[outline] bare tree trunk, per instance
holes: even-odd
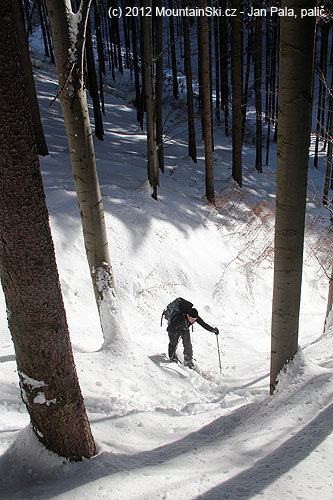
[[[11,4],[13,9],[16,23],[20,46],[20,52],[22,56],[22,70],[23,70],[30,102],[37,147],[38,149],[38,154],[44,156],[48,155],[48,150],[45,138],[40,115],[32,69],[28,44],[24,24],[23,14],[18,0],[11,0]]]
[[[192,77],[191,49],[190,43],[189,26],[188,19],[185,15],[183,18],[184,38],[184,62],[186,79],[187,99],[188,125],[188,145],[189,155],[195,163],[197,162],[196,147],[196,135],[195,131],[194,110],[193,96]],[[186,9],[186,4],[185,0],[182,0],[182,7]]]
[[[261,16],[256,16],[255,21],[255,43],[254,66],[255,80],[254,84],[255,88],[256,112],[256,155],[255,166],[258,172],[262,174],[262,20]],[[256,0],[254,3],[255,7],[261,9],[262,5],[262,0]]]
[[[93,49],[91,29],[91,23],[89,18],[88,20],[87,26],[86,49],[87,73],[87,86],[91,97],[93,102],[94,117],[95,127],[95,133],[96,137],[100,140],[104,140],[104,129],[102,116],[101,112],[99,96],[95,62]]]
[[[140,42],[141,74],[141,78],[142,82],[141,89],[141,98],[140,102],[142,103],[140,105],[142,110],[141,117],[140,125],[142,132],[144,128],[144,117],[146,109],[145,98],[145,62],[144,43],[143,24],[143,20],[142,16],[139,16],[140,22]]]
[[[212,92],[212,88],[213,84],[212,83],[213,77],[212,60],[213,62],[212,53],[212,26],[211,17],[207,17],[208,41],[208,50],[209,72],[209,93],[210,103],[211,131],[212,153],[214,150],[214,130],[213,107]],[[206,1],[206,6],[207,4],[207,0]]]
[[[298,18],[290,17],[281,18],[281,27],[279,85],[279,113],[277,167],[277,184],[276,207],[274,279],[272,319],[271,371],[270,386],[272,394],[276,385],[278,373],[294,356],[297,351],[300,298],[302,277],[303,251],[307,181],[308,161],[310,138],[310,124],[312,100],[312,82],[315,24],[315,17],[300,18],[300,8],[313,8],[316,4],[315,0],[282,0],[282,8],[294,8]]]
[[[246,64],[246,68],[244,86],[243,98],[242,121],[242,138],[244,141],[244,136],[246,123],[246,119],[248,102],[248,96],[249,82],[250,72],[251,60],[253,57],[253,30],[251,26],[249,26],[248,31],[248,41],[247,45]]]
[[[223,16],[219,17],[220,39],[220,64],[221,72],[220,70],[221,78],[221,105],[224,112],[225,128],[225,133],[228,138],[229,134],[229,94],[228,71],[228,27],[227,18]],[[219,5],[223,13],[227,6],[227,0],[219,0]]]
[[[333,304],[333,267],[332,265],[331,276],[329,282],[329,290],[328,295],[327,308],[325,317],[324,332],[325,332],[326,325],[329,314],[332,310]]]
[[[97,174],[93,141],[86,98],[86,94],[83,84],[83,54],[87,17],[92,0],[82,0],[78,11],[75,15],[71,9],[71,0],[47,0],[47,4],[50,18],[59,83],[61,91],[60,95],[67,135],[74,179],[82,224],[85,247],[96,300],[100,316],[105,346],[113,343],[120,337],[121,321],[118,317],[113,273],[109,254],[105,220],[103,206]],[[80,19],[77,27],[78,31],[74,44],[71,38],[76,28],[75,23]]]
[[[148,176],[149,182],[153,190],[152,197],[157,200],[157,188],[159,184],[158,163],[156,136],[156,108],[154,87],[153,70],[152,43],[152,37],[150,19],[149,17],[144,15],[142,18],[142,22],[144,45],[144,57],[145,61],[144,65],[145,91],[146,116],[147,132],[147,144],[148,166]],[[142,4],[147,9],[150,5],[150,0],[143,0]]]
[[[158,150],[158,161],[159,167],[162,173],[164,173],[164,161],[163,138],[162,122],[163,118],[162,113],[163,80],[163,20],[162,16],[157,16],[156,19],[156,138]],[[160,8],[162,7],[162,0],[156,0],[156,6]]]
[[[102,36],[102,30],[99,0],[93,0],[94,20],[95,29],[97,46],[98,60],[99,85],[100,102],[101,104],[103,114],[105,111],[104,92],[103,85],[103,75],[106,75],[106,71],[104,57],[104,50]]]
[[[232,17],[232,52],[231,56],[232,60],[232,141],[233,148],[232,153],[232,175],[235,181],[242,187],[242,40],[241,34],[242,26],[242,18],[240,13],[241,9],[241,0],[236,0],[232,3],[237,10],[237,16]]]
[[[327,50],[328,34],[328,24],[323,23],[321,30],[321,40],[320,57],[320,61],[318,67],[319,91],[318,104],[317,113],[316,136],[315,144],[314,165],[315,168],[318,168],[318,162],[319,144],[320,138],[323,138],[323,124],[322,119],[323,107],[323,103],[325,103],[325,88],[324,75],[325,71]]]
[[[133,59],[134,75],[136,96],[136,100],[137,120],[140,124],[142,129],[143,120],[143,116],[144,112],[142,108],[142,102],[141,98],[139,70],[138,58],[137,39],[136,20],[135,16],[131,16],[130,20],[131,26],[132,39],[133,53]],[[133,0],[130,0],[130,6],[134,7],[133,6]]]
[[[219,39],[218,18],[214,15],[214,47],[215,69],[215,77],[216,99],[216,117],[218,124],[220,121],[220,64],[219,43]]]
[[[123,75],[123,67],[121,49],[121,45],[120,34],[118,17],[113,16],[111,19],[111,24],[113,29],[114,39],[115,57],[116,65],[118,68],[119,72]],[[112,6],[117,9],[118,9],[118,0],[111,0]]]
[[[22,72],[17,34],[10,0],[3,0],[0,5],[0,64],[2,69],[0,75],[1,98],[0,131],[0,267],[1,281],[6,300],[9,327],[14,344],[22,398],[30,415],[32,427],[37,437],[49,450],[73,460],[79,460],[83,457],[90,457],[95,454],[95,446],[87,417],[75,367],[60,287],[34,135],[29,103]]]
[[[270,141],[271,129],[271,125],[273,121],[272,113],[271,112],[272,94],[271,90],[272,86],[272,77],[273,65],[275,64],[275,60],[273,57],[273,52],[276,48],[271,46],[273,45],[272,21],[270,20],[266,22],[266,43],[265,68],[265,90],[266,94],[265,103],[265,120],[267,124],[266,156],[265,163],[267,167],[269,163]]]
[[[201,60],[202,106],[203,136],[205,147],[205,161],[206,183],[206,197],[209,202],[214,202],[215,198],[214,187],[213,162],[212,151],[212,131],[211,108],[211,91],[209,65],[209,58],[207,26],[207,16],[199,16],[198,20],[199,24],[200,38],[199,42],[201,46],[200,48]],[[204,9],[206,8],[206,0],[199,0],[199,8]]]
[[[129,25],[130,21],[125,15],[123,18],[123,30],[125,46],[125,59],[127,68],[129,68],[131,72],[131,79],[132,77],[132,70],[131,57],[130,38],[129,33],[130,33],[129,29]],[[125,8],[127,4],[125,5],[125,1],[121,0],[121,6],[123,13],[125,10]]]
[[[50,55],[50,59],[53,64],[55,63],[54,55],[53,50],[52,42],[49,25],[48,22],[48,16],[45,0],[42,0],[42,7],[43,13],[45,20],[45,25],[46,33],[49,49]]]
[[[333,141],[333,96],[330,96],[329,115],[330,121],[328,129],[328,139],[327,158],[327,162],[325,178],[323,198],[323,204],[328,207],[329,201],[329,196],[330,182],[332,174],[332,163]]]
[[[170,41],[170,45],[171,57],[172,64],[173,86],[173,97],[178,100],[178,85],[177,68],[176,53],[175,42],[174,27],[174,23],[173,16],[169,16]],[[169,0],[169,8],[173,10],[173,0]]]
[[[45,55],[46,57],[50,57],[50,55],[46,33],[44,22],[42,9],[41,0],[37,0],[37,7],[40,23],[42,34],[44,46]]]

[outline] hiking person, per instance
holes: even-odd
[[[192,369],[195,367],[193,360],[193,352],[190,333],[190,326],[196,322],[205,329],[218,335],[219,331],[217,327],[212,327],[205,322],[203,320],[198,314],[197,309],[193,308],[193,304],[183,299],[178,298],[167,307],[163,314],[168,320],[168,325],[167,329],[169,337],[168,355],[171,362],[178,362],[176,351],[180,337],[182,339],[184,351],[184,365]]]

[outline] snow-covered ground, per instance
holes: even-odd
[[[170,141],[165,149],[166,167],[156,201],[150,197],[147,181],[146,140],[136,121],[136,112],[128,101],[120,99],[120,90],[110,89],[106,96],[105,142],[95,141],[99,176],[107,223],[110,251],[119,299],[129,339],[129,348],[121,355],[101,349],[103,341],[87,265],[62,116],[59,102],[51,109],[47,106],[58,91],[54,69],[41,65],[35,70],[39,97],[50,156],[40,159],[64,299],[79,378],[98,451],[98,456],[80,463],[69,463],[44,449],[32,433],[27,412],[20,398],[14,351],[7,326],[4,299],[0,292],[0,381],[0,499],[94,499],[98,500],[199,499],[331,500],[333,488],[333,406],[332,318],[323,336],[328,281],[320,263],[329,269],[327,249],[332,244],[328,212],[319,207],[325,167],[323,160],[318,171],[310,167],[309,192],[300,329],[300,352],[281,379],[275,396],[269,397],[270,323],[272,297],[275,176],[274,149],[271,164],[261,176],[254,168],[254,151],[251,145],[244,146],[244,189],[240,191],[231,179],[231,141],[224,137],[222,127],[216,130],[214,158],[217,200],[217,209],[205,203],[203,144],[198,140],[198,164],[190,162],[182,134]],[[194,355],[201,374],[169,364],[166,357],[168,340],[165,325],[160,326],[161,313],[166,304],[179,295],[193,302],[205,321],[219,328],[222,369],[220,374],[216,336],[196,326],[192,335]]]

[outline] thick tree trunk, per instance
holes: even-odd
[[[32,426],[39,440],[49,449],[62,456],[75,460],[95,455],[95,447],[81,394],[74,362],[60,287],[38,159],[28,98],[26,92],[11,5],[9,0],[3,0],[0,5],[0,85],[1,89],[0,106],[0,268],[2,286],[5,294],[9,326],[14,344],[22,397],[31,418]]]
[[[22,58],[22,70],[23,70],[30,102],[31,111],[32,115],[38,153],[43,156],[48,155],[48,150],[45,138],[40,115],[39,108],[31,63],[29,49],[26,36],[23,17],[21,7],[18,0],[11,0],[11,2],[15,18]]]
[[[198,19],[199,24],[200,40],[199,38],[200,47],[201,61],[202,107],[201,111],[202,115],[203,133],[203,137],[205,148],[205,163],[206,185],[206,197],[209,202],[214,202],[215,198],[214,187],[213,160],[212,153],[212,134],[211,105],[211,91],[209,65],[209,58],[207,24],[207,20],[206,16],[200,16]],[[206,0],[199,0],[199,8],[204,9],[206,8]]]
[[[274,287],[273,294],[271,362],[271,394],[275,387],[278,373],[297,351],[300,301],[302,274],[304,233],[308,161],[310,138],[310,123],[312,99],[312,81],[315,23],[315,17],[300,18],[300,8],[315,8],[315,0],[283,0],[281,6],[285,8],[294,8],[298,18],[287,16],[281,19],[279,87],[279,113],[277,167],[277,183],[275,237]]]

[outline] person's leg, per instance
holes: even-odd
[[[182,335],[182,338],[184,350],[184,362],[185,366],[187,366],[192,367],[193,365],[192,356],[193,358],[193,352],[190,334],[189,330],[188,332]]]
[[[178,336],[175,332],[169,331],[168,330],[169,339],[168,354],[171,361],[178,361],[176,354],[177,344],[178,346],[179,334]]]

